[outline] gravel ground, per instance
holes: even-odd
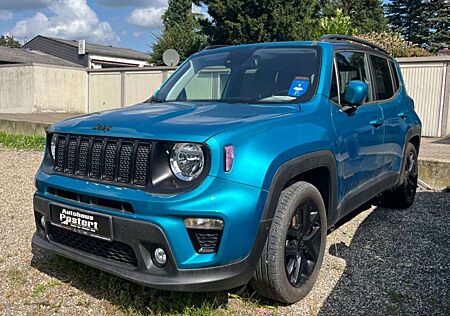
[[[267,301],[225,293],[199,294],[172,293],[150,290],[63,258],[31,248],[31,237],[35,227],[32,212],[33,178],[41,159],[42,153],[6,150],[0,150],[0,314],[5,315],[70,315],[119,315],[148,314],[157,315],[178,313],[185,314],[310,315],[415,314],[450,315],[450,194],[441,192],[419,192],[414,206],[406,210],[395,210],[376,208],[365,210],[343,221],[339,227],[328,235],[326,256],[319,279],[311,293],[302,302],[289,306],[277,306]]]

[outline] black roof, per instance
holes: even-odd
[[[78,64],[41,52],[36,50],[31,50],[23,48],[17,48],[1,47],[0,45],[0,63],[23,64],[29,64],[33,63],[40,64],[55,65],[73,67],[83,67]]]
[[[103,45],[90,43],[86,42],[85,49],[87,54],[95,54],[112,57],[133,59],[145,61],[150,57],[147,53],[142,52],[132,49],[127,48],[115,47],[108,45]],[[27,44],[39,39],[39,38],[43,38],[51,40],[55,42],[67,45],[78,48],[78,40],[71,40],[49,37],[39,35],[34,38],[24,45],[26,47]]]

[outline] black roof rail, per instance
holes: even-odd
[[[343,35],[335,34],[327,34],[322,36],[318,39],[321,41],[336,40],[348,41],[364,45],[380,51],[388,55],[390,54],[383,48],[366,40],[361,39],[356,37]]]
[[[211,45],[206,47],[202,50],[210,50],[219,48],[228,47],[231,45]]]

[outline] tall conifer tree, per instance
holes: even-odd
[[[386,6],[386,14],[389,20],[391,30],[400,34],[405,40],[410,41],[416,44],[423,44],[424,40],[428,35],[427,9],[424,5],[424,0],[391,0]]]

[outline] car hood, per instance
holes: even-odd
[[[211,103],[197,104],[178,102],[169,102],[165,103],[145,103],[121,109],[106,111],[72,118],[56,123],[49,128],[49,132],[55,132],[88,135],[98,135],[116,137],[139,138],[161,140],[203,142],[209,138],[225,130],[256,121],[267,120],[281,115],[285,115],[299,110],[299,106],[295,104],[245,104]]]

